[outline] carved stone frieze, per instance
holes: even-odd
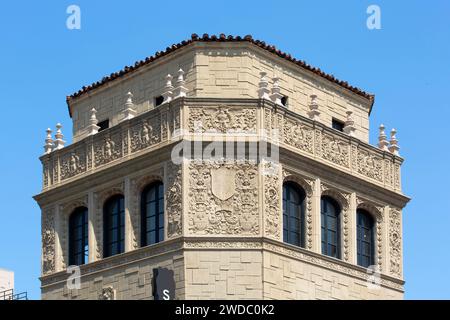
[[[98,296],[98,300],[115,300],[115,291],[113,287],[111,286],[107,286],[109,287],[102,288]]]
[[[390,273],[400,278],[402,274],[401,265],[401,243],[402,239],[401,232],[401,214],[399,210],[395,209],[391,209],[389,215],[389,243],[390,261],[390,265],[389,269]]]
[[[303,125],[298,122],[291,120],[285,119],[284,126],[284,142],[289,145],[309,153],[313,154],[314,133],[313,128]]]
[[[61,158],[61,173],[60,171],[61,181],[72,177],[86,171],[87,168],[85,148],[83,147],[72,151],[72,152],[64,154]]]
[[[329,134],[323,134],[321,144],[321,157],[324,159],[336,164],[344,167],[349,168],[349,144],[340,139]]]
[[[256,132],[256,108],[241,108],[222,106],[217,107],[192,107],[188,110],[190,114],[189,119],[189,132],[198,132],[202,133],[206,132],[215,133],[238,132]]]
[[[43,275],[47,275],[56,271],[55,263],[55,215],[54,208],[49,208],[44,210],[42,214],[42,267],[42,271]]]
[[[357,161],[358,165],[358,173],[370,178],[383,182],[383,166],[382,159],[370,153],[370,152],[358,149],[358,157]]]
[[[259,234],[258,201],[257,196],[258,192],[257,165],[249,162],[241,163],[225,163],[209,161],[191,162],[189,166],[189,212],[188,216],[190,234],[210,234],[217,235],[221,234],[238,235],[255,235]]]
[[[181,165],[176,165],[169,161],[167,167],[167,176],[166,199],[167,223],[167,236],[169,239],[178,236],[182,235],[182,197],[182,170]]]
[[[159,119],[158,117],[154,117],[149,119],[143,120],[130,129],[130,145],[132,153],[146,148],[155,144],[161,141],[161,135]]]
[[[121,157],[122,155],[122,138],[120,133],[117,133],[108,135],[102,139],[100,139],[94,143],[94,152],[95,166],[99,166],[108,163]]]

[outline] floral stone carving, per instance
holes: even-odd
[[[45,275],[55,272],[55,224],[54,209],[49,209],[44,212],[42,219],[42,273]]]
[[[244,132],[256,132],[256,109],[252,108],[231,108],[223,106],[218,107],[200,107],[190,108],[189,125],[189,132],[216,132],[223,133],[231,131]]]

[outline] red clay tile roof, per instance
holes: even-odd
[[[283,52],[276,48],[275,46],[267,44],[263,41],[253,39],[251,35],[247,35],[243,37],[221,34],[218,36],[205,34],[201,37],[196,34],[192,34],[190,40],[186,40],[166,48],[166,50],[156,52],[154,56],[147,57],[143,60],[138,61],[133,65],[125,67],[121,70],[104,77],[100,80],[88,86],[84,86],[78,91],[69,96],[66,97],[70,115],[71,116],[70,104],[71,100],[76,98],[88,92],[135,70],[154,61],[159,58],[173,52],[178,49],[195,42],[249,42],[278,56],[292,62],[301,67],[318,75],[351,91],[356,94],[368,99],[371,103],[370,109],[372,108],[374,101],[374,95],[368,93],[356,87],[350,85],[345,81],[338,80],[332,75],[328,74],[317,68],[311,66],[304,61],[295,59],[289,54]]]

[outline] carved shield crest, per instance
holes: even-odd
[[[229,169],[224,167],[217,169],[213,169],[211,173],[212,185],[212,193],[218,198],[223,201],[228,199],[234,195],[235,191],[235,172],[233,169]]]

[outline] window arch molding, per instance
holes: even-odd
[[[305,217],[304,221],[305,225],[304,230],[305,234],[304,241],[305,241],[304,246],[307,249],[312,250],[313,232],[313,226],[312,222],[313,218],[312,205],[312,198],[313,188],[312,186],[315,181],[307,179],[299,175],[284,172],[285,178],[284,176],[282,187],[287,183],[291,182],[297,184],[301,188],[302,188],[306,196],[304,200],[305,212]]]
[[[68,266],[69,262],[69,220],[70,216],[76,208],[81,207],[88,207],[87,195],[74,200],[73,200],[61,205],[62,219],[62,228],[61,233],[59,236],[61,247],[63,252],[61,258],[61,266],[64,270]]]
[[[355,214],[357,214],[358,210],[363,210],[369,214],[372,218],[374,223],[374,239],[375,255],[374,259],[380,270],[378,271],[382,271],[383,249],[383,230],[382,225],[384,220],[383,215],[382,206],[380,206],[365,200],[362,200],[358,198],[357,201],[358,202]],[[355,248],[355,252],[358,250]]]
[[[139,202],[139,221],[140,219],[139,228],[139,234],[140,240],[138,245],[143,246],[149,245],[155,243],[148,243],[149,241],[144,237],[144,233],[146,230],[143,225],[144,221],[146,223],[149,213],[150,212],[144,211],[144,200],[143,196],[154,188],[156,197],[154,201],[155,201],[155,208],[157,208],[159,212],[154,212],[155,216],[155,226],[158,231],[162,225],[163,234],[156,236],[156,243],[163,241],[165,237],[164,232],[166,228],[166,215],[165,204],[166,198],[164,190],[165,187],[162,179],[152,179],[152,180],[140,188],[140,191],[138,196]],[[158,217],[161,211],[162,213],[162,221]],[[162,200],[162,205],[158,203],[161,198]]]
[[[142,177],[133,178],[131,181],[132,195],[133,193],[134,200],[132,204],[132,208],[131,217],[133,233],[132,237],[133,245],[135,249],[139,248],[141,241],[141,201],[142,193],[147,186],[157,182],[160,182],[164,184],[163,173],[159,174],[148,174]]]
[[[103,252],[103,258],[111,256],[125,252],[125,208],[124,204],[125,198],[123,193],[114,193],[108,197],[103,201],[101,218],[102,220],[102,224],[101,222],[103,234],[102,240],[103,246],[102,244]],[[109,239],[106,234],[107,230],[105,230],[106,220],[105,222],[108,212],[106,211],[108,205],[114,201],[118,201],[119,205],[117,212],[118,217],[116,222],[118,226],[116,228],[117,237],[120,238],[115,242],[119,242],[119,248],[116,253],[115,250],[105,250],[105,242],[113,242],[112,239]],[[120,240],[121,227],[123,227],[123,240],[123,244],[120,244],[121,240]],[[120,203],[122,203],[123,209],[121,211]],[[121,251],[120,249],[121,245],[123,247]],[[123,211],[123,218],[121,215]],[[121,225],[123,219],[123,226]]]
[[[68,236],[67,247],[68,261],[67,259],[69,265],[81,265],[85,264],[89,262],[89,241],[88,218],[89,220],[88,211],[88,207],[84,205],[80,205],[75,207],[68,216]]]

